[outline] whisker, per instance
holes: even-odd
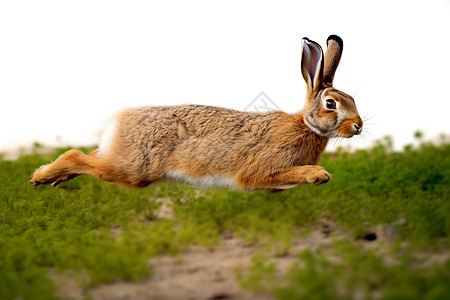
[[[375,137],[372,133],[370,129],[365,128],[362,133],[364,136],[364,134],[368,134],[372,137],[374,138]]]
[[[337,137],[334,142],[333,148],[334,147],[336,150],[336,146],[340,143],[341,139],[340,137]]]
[[[369,121],[375,118],[375,116],[371,115],[364,115],[362,118],[363,122]]]
[[[333,140],[331,147],[331,148],[330,150],[334,152],[336,150],[336,146],[340,138],[341,137],[335,137]]]
[[[336,142],[338,148],[342,148],[343,147],[342,143],[343,145],[344,141],[347,141],[348,144],[348,139],[341,137],[340,136]]]
[[[359,137],[360,141],[361,139],[365,145],[368,143],[368,142],[364,134],[361,134]]]

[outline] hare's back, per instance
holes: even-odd
[[[124,135],[129,136],[143,135],[158,140],[161,138],[165,139],[178,138],[184,139],[186,135],[199,137],[214,136],[220,135],[224,137],[236,138],[241,135],[246,133],[250,133],[254,136],[267,131],[273,122],[276,114],[285,114],[280,112],[263,113],[245,112],[219,107],[199,105],[181,105],[179,106],[167,106],[147,107],[128,110],[122,113],[120,123]]]

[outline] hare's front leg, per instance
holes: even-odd
[[[313,183],[317,185],[325,183],[331,180],[331,175],[322,167],[315,165],[306,165],[304,166],[298,166],[285,170],[277,171],[267,174],[263,174],[247,169],[238,174],[238,181],[241,186],[246,189],[258,189],[277,190],[288,189],[301,184],[309,183]]]

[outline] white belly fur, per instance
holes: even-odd
[[[297,186],[299,184],[288,184],[290,185],[286,185],[274,186],[271,188],[276,189],[284,190],[291,189]]]
[[[239,188],[235,182],[234,178],[229,176],[223,175],[209,175],[198,177],[193,177],[183,172],[176,170],[170,170],[166,172],[166,176],[170,179],[188,184],[194,186],[202,188],[219,188],[223,187],[237,189]]]
[[[181,171],[175,170],[171,170],[166,172],[166,177],[169,179],[184,183],[201,188],[225,188],[240,189],[236,183],[233,177],[229,176],[221,175],[209,175],[198,177],[193,177]],[[288,185],[284,185],[268,187],[267,189],[277,189],[284,190],[293,188],[297,186],[297,184],[290,184]]]

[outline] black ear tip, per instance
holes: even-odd
[[[338,43],[338,44],[342,49],[343,45],[343,41],[339,36],[335,35],[330,35],[327,40],[327,44],[328,46],[328,42],[331,40],[332,40]]]
[[[322,50],[321,45],[316,42],[306,37],[305,36],[302,40],[302,41],[306,41],[307,44],[315,45],[317,47]]]

